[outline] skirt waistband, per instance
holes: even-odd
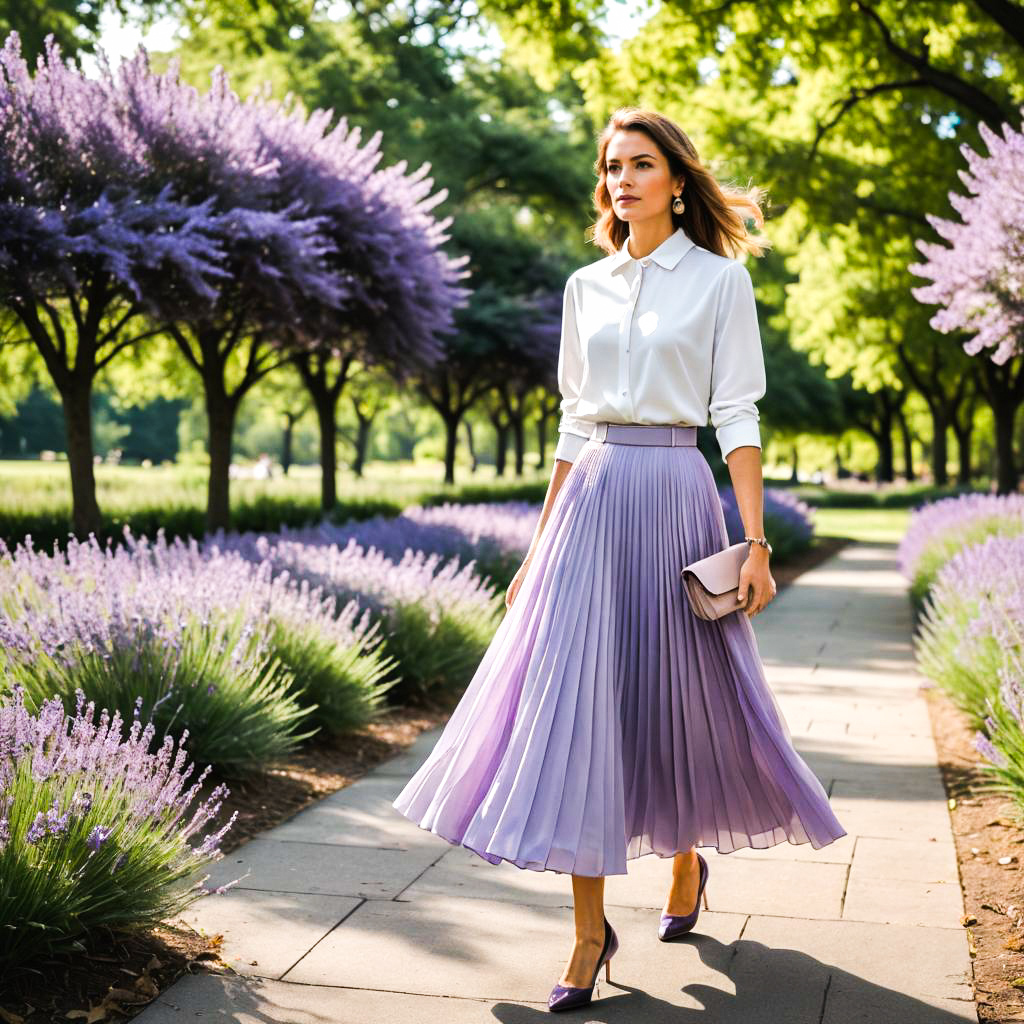
[[[695,446],[697,442],[697,427],[690,425],[619,423],[603,421],[595,424],[589,439],[605,442],[629,444],[674,446]]]

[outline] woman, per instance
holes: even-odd
[[[626,873],[626,861],[650,853],[673,858],[672,878],[657,931],[662,940],[685,934],[695,925],[709,870],[697,844],[726,853],[745,847],[763,849],[784,841],[820,848],[845,834],[819,781],[793,748],[788,727],[767,684],[750,620],[773,599],[776,588],[769,568],[770,544],[763,536],[759,417],[755,402],[765,394],[764,366],[751,279],[744,265],[726,253],[764,252],[745,227],[744,213],[762,225],[759,189],[744,192],[718,185],[679,126],[657,113],[623,107],[613,115],[598,142],[595,240],[609,255],[572,273],[565,288],[558,379],[562,401],[554,470],[530,550],[507,591],[505,615],[479,667],[428,758],[393,803],[416,824],[491,861],[572,874],[576,936],[566,968],[548,998],[553,1012],[590,1003],[599,967],[609,962],[619,943],[603,911],[603,876]],[[741,571],[737,611],[711,622],[694,616],[682,591],[681,567],[728,546],[723,513],[711,469],[695,444],[696,428],[710,417],[732,480],[750,551]]]

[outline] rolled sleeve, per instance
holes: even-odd
[[[558,429],[559,437],[554,457],[569,462],[575,461],[591,433],[593,424],[579,417],[577,411],[583,375],[582,348],[578,332],[573,293],[573,276],[566,283],[563,298],[563,311],[557,375],[559,390],[562,396]]]
[[[741,263],[735,262],[723,272],[717,305],[713,348],[709,413],[723,459],[735,448],[747,445],[761,447],[758,409],[755,403],[766,394],[766,375],[753,286],[748,269]]]

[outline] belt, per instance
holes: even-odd
[[[695,446],[697,442],[697,427],[692,425],[617,423],[603,421],[595,424],[589,439],[605,442],[647,445],[678,446]]]

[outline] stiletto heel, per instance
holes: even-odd
[[[610,982],[610,962],[619,945],[616,934],[605,916],[604,922],[605,936],[600,956],[594,971],[593,980],[588,987],[575,987],[556,984],[549,995],[548,1002],[549,1011],[556,1012],[587,1005],[592,1001],[593,991],[601,967],[605,966],[606,978]]]
[[[698,851],[697,856],[699,864],[699,884],[697,901],[694,910],[688,915],[672,915],[662,912],[659,925],[659,940],[668,941],[693,929],[697,922],[701,906],[702,898],[706,910],[707,906],[706,885],[709,873],[709,869],[706,861]]]

